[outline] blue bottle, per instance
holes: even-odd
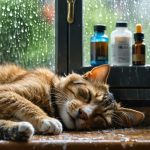
[[[104,64],[108,64],[108,37],[109,36],[105,35],[104,31],[106,30],[106,26],[104,25],[95,25],[94,28],[94,34],[91,38],[90,40],[91,52],[91,64],[92,66],[96,66]]]

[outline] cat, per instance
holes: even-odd
[[[0,65],[0,139],[7,140],[24,141],[28,141],[32,137],[34,133],[43,134],[54,134],[56,135],[62,133],[64,127],[65,128],[71,130],[97,130],[115,127],[130,127],[139,124],[144,118],[144,114],[138,111],[121,107],[115,100],[113,96],[109,91],[109,88],[107,84],[107,80],[109,73],[110,69],[110,65],[102,65],[94,68],[83,75],[73,73],[66,76],[59,76],[54,73],[48,69],[44,68],[39,68],[32,70],[26,70],[20,67],[13,64],[7,64],[3,65]]]

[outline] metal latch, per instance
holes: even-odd
[[[67,0],[68,5],[68,9],[67,20],[69,24],[73,23],[74,21],[74,9],[75,1],[77,0]]]

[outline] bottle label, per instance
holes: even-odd
[[[91,42],[91,61],[108,61],[108,43],[106,42]]]
[[[139,62],[145,62],[145,55],[143,54],[133,54],[132,58],[134,60],[132,61]]]
[[[131,52],[130,38],[128,37],[116,37],[115,39],[115,43],[116,44],[112,45],[112,52],[113,50],[112,54],[113,62],[116,64],[125,64],[129,65],[130,63],[130,52],[131,54],[130,50]]]
[[[143,43],[139,43],[134,45],[133,44],[132,51],[132,61],[133,65],[145,65],[145,45],[141,44]]]

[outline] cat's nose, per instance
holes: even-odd
[[[81,108],[78,110],[78,116],[80,119],[87,120],[88,118],[88,116],[86,112]]]

